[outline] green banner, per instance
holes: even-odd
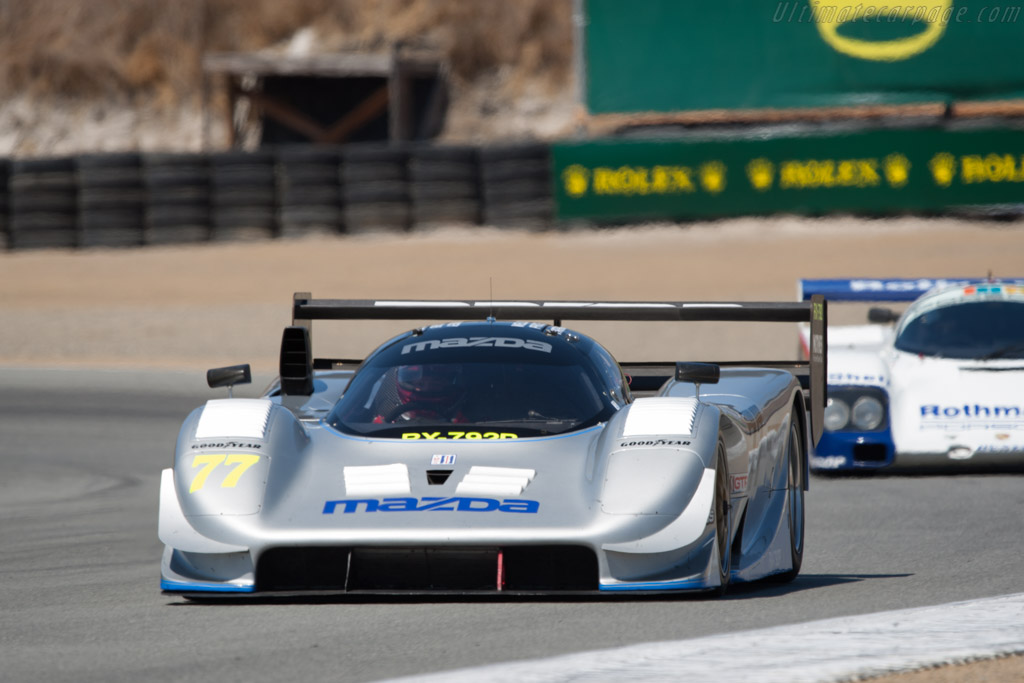
[[[1024,96],[1024,18],[1021,5],[997,5],[988,0],[896,0],[717,0],[697,3],[680,0],[584,0],[585,18],[583,57],[586,103],[591,113],[664,112],[691,110],[854,106],[1019,98]]]
[[[673,219],[787,212],[820,213],[843,211],[882,213],[910,210],[940,210],[955,206],[1024,203],[1024,129],[1002,128],[952,131],[939,128],[900,130],[863,130],[858,132],[780,136],[768,139],[753,136],[712,139],[626,140],[616,139],[556,143],[552,148],[554,191],[559,219],[585,218],[602,220]]]

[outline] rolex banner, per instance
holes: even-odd
[[[682,0],[583,0],[585,17],[582,54],[586,105],[591,113],[670,112],[691,110],[861,106],[1024,98],[1024,15],[1020,4],[994,4],[989,0],[788,0],[709,0],[701,3]]]
[[[1024,203],[1024,129],[1006,127],[953,131],[938,128],[867,130],[838,134],[813,134],[765,139],[757,137],[706,139],[632,140],[611,139],[559,143],[552,145],[554,191],[559,219],[581,218],[616,221],[726,216],[788,212],[819,213],[843,211],[879,213],[909,210],[938,210],[958,206]]]

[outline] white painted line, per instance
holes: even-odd
[[[644,644],[602,651],[585,652],[539,660],[506,663],[428,675],[399,678],[392,681],[428,683],[565,683],[593,683],[634,681],[675,683],[682,680],[733,681],[756,681],[760,683],[822,683],[913,670],[929,666],[1024,652],[1024,593],[993,598],[834,619],[680,641]]]

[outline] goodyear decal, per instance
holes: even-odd
[[[688,446],[692,443],[688,440],[657,438],[659,439],[635,440],[627,440],[623,441],[619,444],[619,448],[646,447],[681,446]]]
[[[536,514],[539,509],[539,501],[532,500],[479,498],[473,497],[425,497],[421,498],[400,497],[377,499],[369,498],[326,501],[323,510],[323,515],[334,514],[340,507],[343,514],[382,512],[411,512],[434,511],[476,512],[497,512],[527,514]]]
[[[190,448],[193,450],[218,449],[247,449],[258,450],[262,448],[262,444],[249,442],[223,441],[221,442],[203,442],[192,444]]]

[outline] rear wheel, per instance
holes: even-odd
[[[789,582],[796,578],[801,568],[804,545],[805,514],[804,509],[804,475],[802,442],[799,431],[800,422],[796,413],[792,415],[786,449],[786,456],[788,473],[786,511],[790,537],[790,544],[792,568],[788,571],[771,577],[772,580],[779,582]]]
[[[731,508],[728,466],[724,445],[720,440],[717,447],[716,463],[715,492],[713,510],[716,536],[717,560],[716,564],[719,578],[719,585],[715,592],[720,596],[725,594],[729,582],[731,567],[731,548],[730,535],[731,523],[730,512]]]

